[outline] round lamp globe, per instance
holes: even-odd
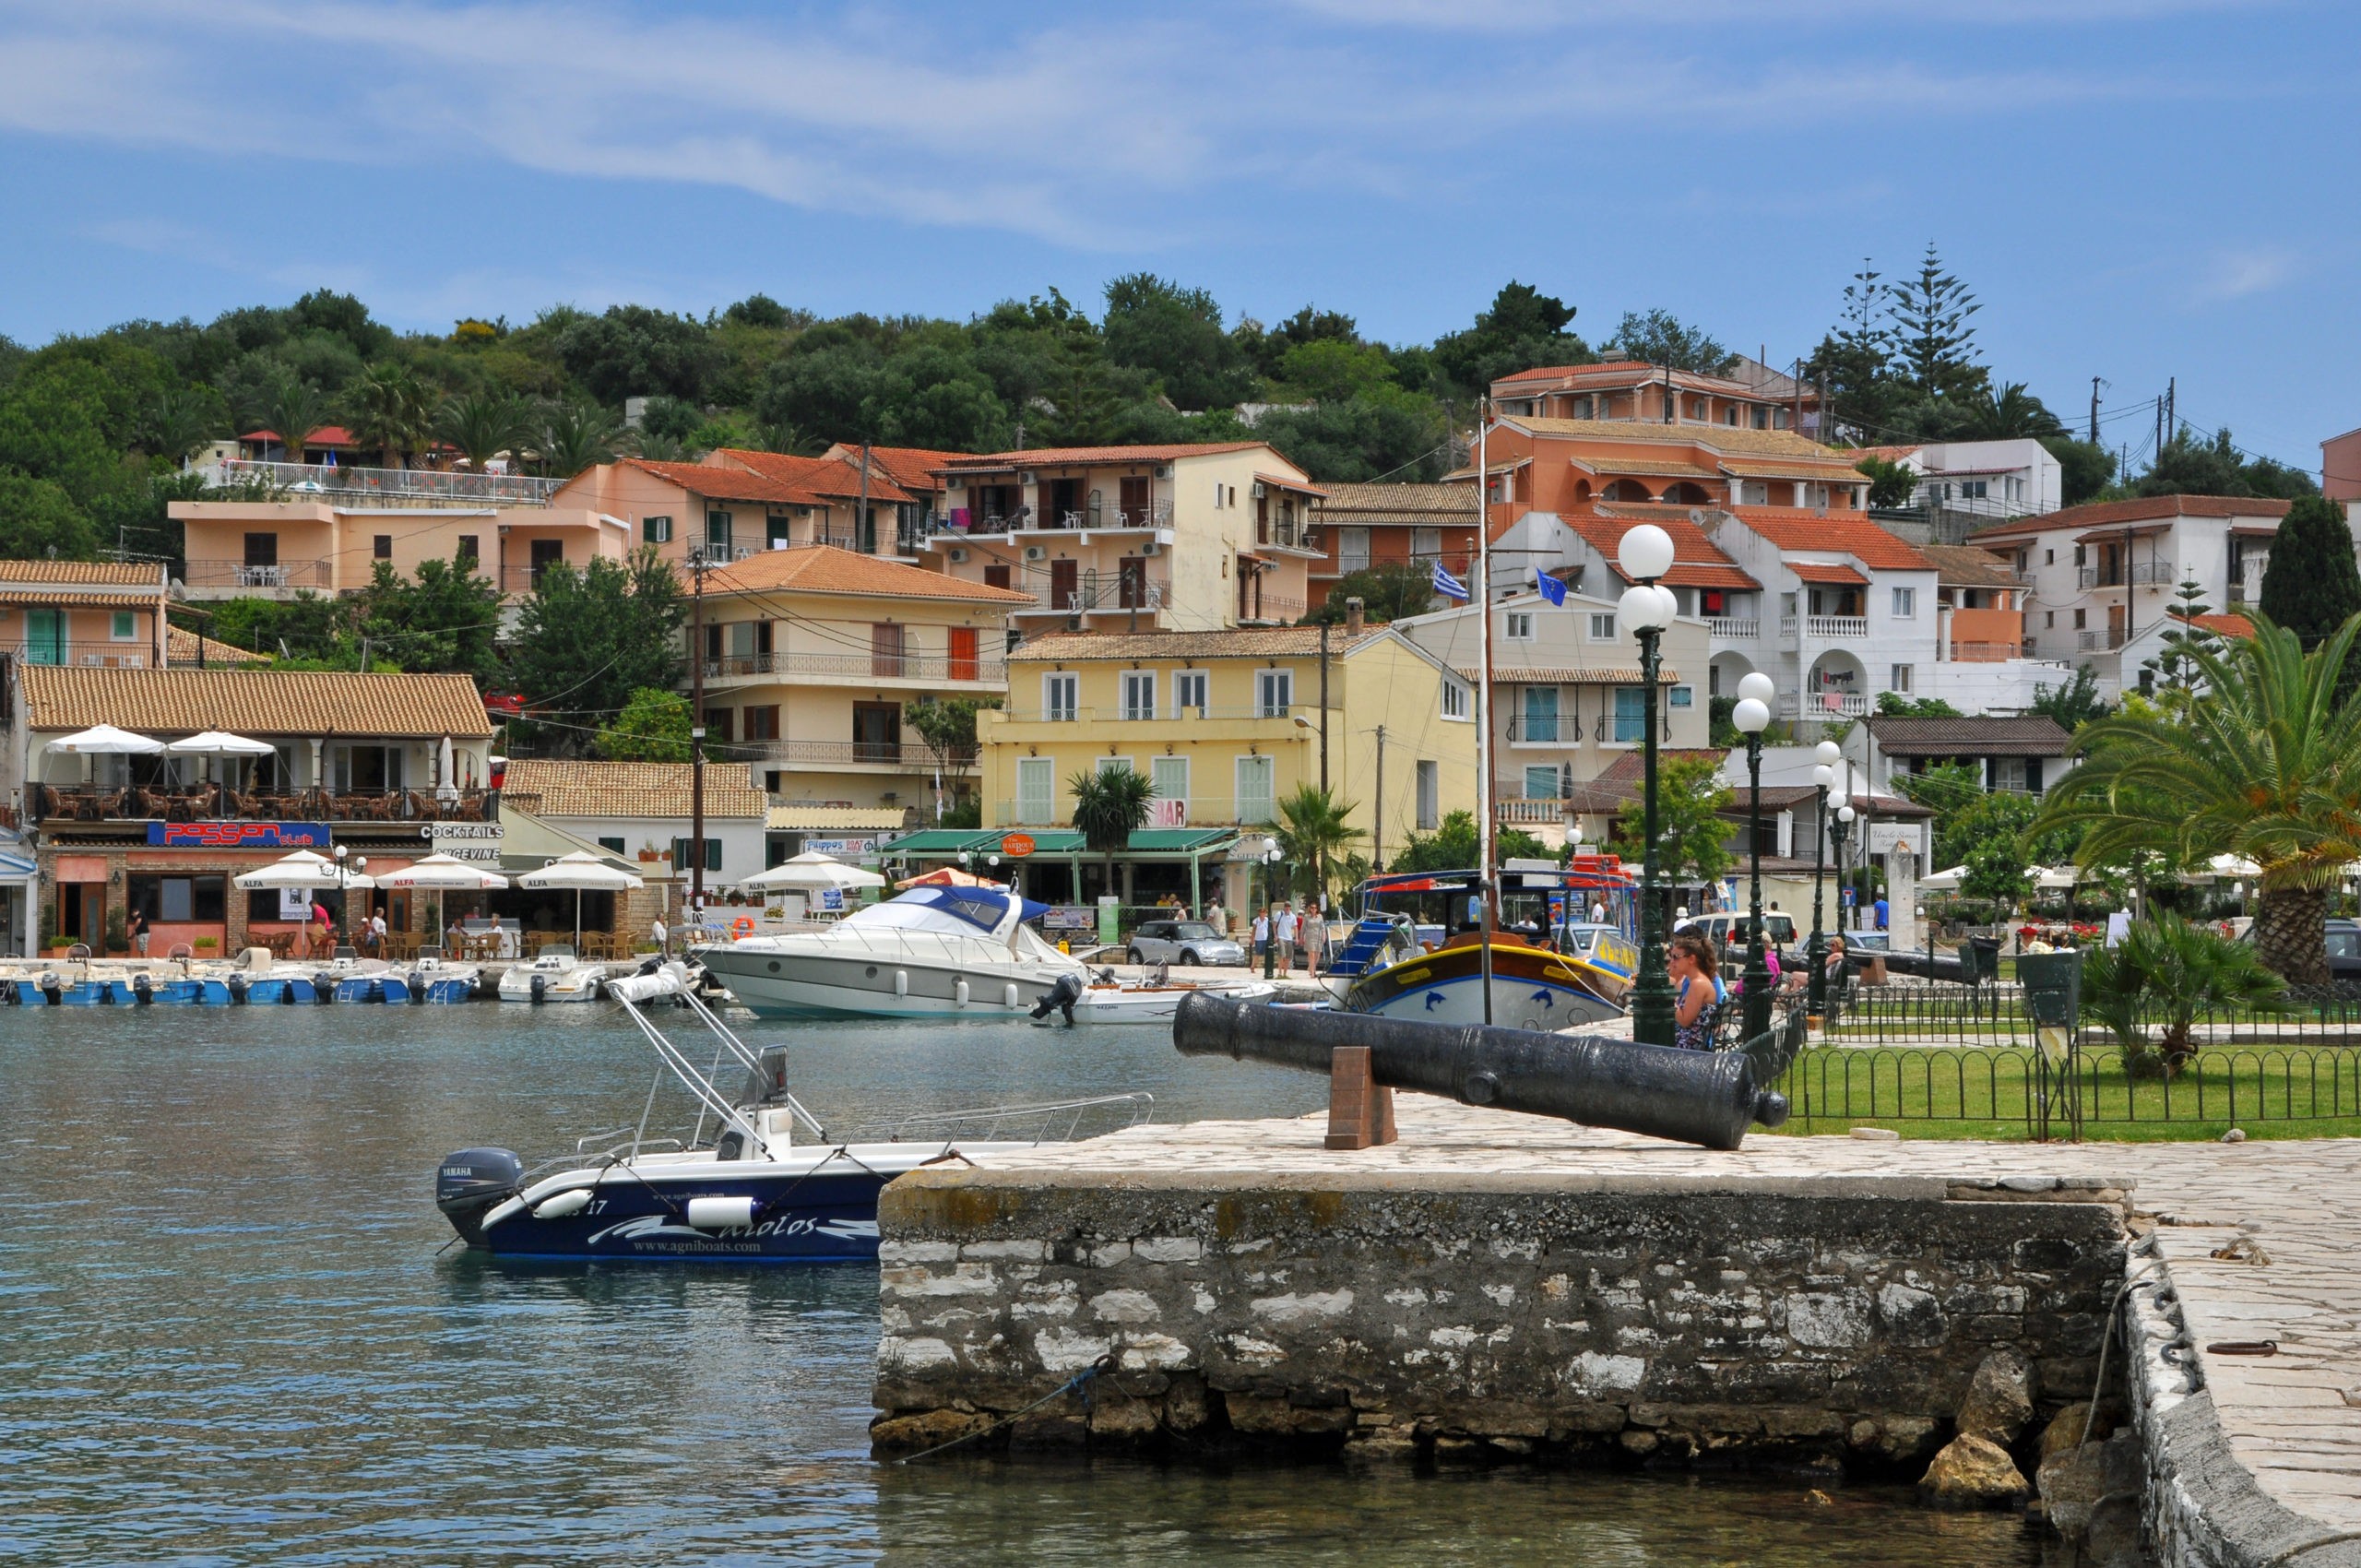
[[[1742,699],[1753,699],[1767,706],[1775,698],[1775,686],[1771,677],[1759,671],[1750,673],[1741,679],[1737,689],[1738,697]]]
[[[1671,567],[1675,555],[1674,540],[1667,531],[1655,524],[1643,523],[1629,529],[1618,544],[1618,559],[1624,575],[1632,580],[1644,581],[1660,577]]]

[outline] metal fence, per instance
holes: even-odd
[[[2168,1063],[2162,1051],[2165,1020],[2144,1016],[2129,1046],[2086,1010],[2072,1036],[2040,1040],[2017,985],[1857,988],[1831,1002],[1819,1044],[1796,1055],[1778,1080],[1798,1123],[1966,1123],[1998,1132],[2019,1127],[2028,1137],[2138,1136],[2142,1129],[2172,1123],[2248,1127],[2361,1120],[2361,999],[2335,987],[2296,992],[2295,1012],[2281,1016],[2236,1012],[2201,1013],[2191,1023],[2189,1053]]]

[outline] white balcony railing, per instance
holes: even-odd
[[[1799,700],[1795,695],[1784,695],[1780,701],[1780,713],[1783,718],[1797,719],[1861,717],[1870,711],[1869,700],[1865,695],[1830,691],[1805,693]]]
[[[1801,618],[1801,630],[1805,637],[1816,640],[1831,640],[1865,637],[1869,633],[1866,617],[1809,615]],[[1783,617],[1782,624],[1782,638],[1792,640],[1797,636],[1797,617]]]
[[[1760,634],[1760,620],[1751,618],[1714,617],[1707,619],[1712,637],[1727,640],[1756,640]]]
[[[229,458],[196,469],[210,487],[222,488],[260,483],[301,496],[323,494],[340,500],[372,499],[545,505],[565,481],[554,478],[468,472],[303,464]]]

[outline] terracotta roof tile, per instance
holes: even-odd
[[[14,585],[115,585],[146,588],[160,595],[165,588],[163,571],[157,564],[125,564],[40,559],[0,559],[0,583]]]
[[[1872,569],[1935,571],[1935,565],[1913,546],[1866,517],[1841,518],[1787,509],[1743,505],[1723,509],[1781,551],[1802,551],[1849,554]]]
[[[1803,582],[1867,587],[1869,579],[1849,564],[1815,563],[1784,558],[1781,564]]]
[[[1013,661],[1051,661],[1109,659],[1195,660],[1231,658],[1256,659],[1317,656],[1321,644],[1318,626],[1303,626],[1185,632],[1130,633],[1057,633],[1026,642],[1011,658]],[[1384,626],[1367,627],[1357,638],[1339,625],[1329,627],[1329,650],[1334,657],[1391,634]]]
[[[254,737],[488,738],[492,732],[474,682],[466,675],[196,669],[137,670],[28,666],[20,671],[29,730],[74,731],[106,722],[140,733],[170,736],[217,729]]]
[[[720,467],[711,459],[718,458],[801,493],[794,498],[813,505],[832,498],[859,497],[861,488],[859,460],[845,460],[832,455],[814,457],[743,449],[721,448],[708,455],[707,462],[696,467]],[[885,464],[872,460],[867,493],[872,503],[900,503],[918,499],[898,486]]]
[[[308,433],[303,438],[304,445],[337,446],[358,446],[358,441],[347,428],[338,425],[326,425]],[[283,441],[278,433],[267,429],[258,429],[241,435],[238,439],[249,441]]]
[[[1271,448],[1263,441],[1222,443],[1089,446],[1026,449],[982,455],[954,456],[942,465],[943,470],[1022,467],[1049,467],[1099,463],[1169,461],[1188,457]]]
[[[946,463],[967,455],[960,452],[934,449],[874,445],[869,448],[872,465],[907,490],[929,493],[941,488],[935,472]],[[824,456],[858,466],[860,451],[860,444],[838,442]]]
[[[204,667],[243,666],[268,663],[268,656],[208,638],[177,625],[168,624],[166,648],[168,665],[195,667],[200,664],[200,649]]]
[[[1465,485],[1424,482],[1392,483],[1354,482],[1330,484],[1319,515],[1326,526],[1476,526],[1473,491]]]
[[[687,819],[691,814],[693,766],[686,763],[613,762],[548,759],[511,759],[506,766],[502,796],[541,816]],[[767,795],[749,784],[746,769],[708,765],[706,769],[704,810],[708,818],[765,819],[769,810]]]
[[[1031,605],[1033,596],[832,546],[809,545],[762,551],[709,570],[706,577],[707,594],[788,590],[861,596],[966,601],[996,606]]]
[[[2012,569],[1988,550],[1968,545],[1930,544],[1916,547],[1936,566],[1940,583],[1956,586],[2007,588],[2018,587]]]
[[[2052,719],[2043,716],[2011,717],[1916,718],[1873,715],[1862,720],[1880,749],[1894,756],[1999,755],[2064,755],[2071,744],[2070,734]]]
[[[1602,509],[1597,512],[1565,514],[1561,519],[1604,557],[1610,571],[1621,577],[1616,552],[1625,533],[1643,520],[1655,523],[1672,537],[1676,552],[1674,567],[1661,579],[1669,586],[1730,589],[1760,589],[1761,585],[1721,551],[1701,529],[1685,516],[1640,517]]]
[[[2290,503],[2278,499],[2176,494],[2092,504],[2015,519],[1977,530],[1970,537],[1971,542],[2024,536],[2060,529],[2087,529],[2101,525],[2190,516],[2204,517],[2260,517],[2276,518],[2283,517]]]
[[[117,587],[84,587],[75,586],[14,587],[0,583],[0,606],[43,606],[70,609],[87,607],[145,608],[152,610],[164,600],[164,590],[155,585],[144,589]]]
[[[739,467],[662,461],[626,457],[622,462],[708,499],[807,505],[822,504],[825,498],[806,487]]]
[[[2233,612],[2201,613],[2188,619],[2188,624],[2225,636],[2246,637],[2253,636],[2254,626],[2246,616]]]

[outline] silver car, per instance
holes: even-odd
[[[1144,922],[1133,934],[1126,952],[1127,962],[1135,965],[1162,962],[1192,966],[1244,965],[1248,957],[1241,944],[1217,933],[1209,922],[1193,920],[1162,920]]]

